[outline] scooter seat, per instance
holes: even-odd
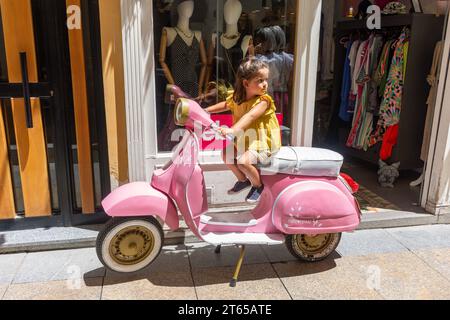
[[[266,166],[260,166],[262,174],[267,174],[282,173],[292,175],[331,177],[338,177],[343,163],[343,156],[333,151],[325,149],[305,147],[283,147],[271,157]]]

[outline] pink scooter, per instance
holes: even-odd
[[[300,260],[311,262],[322,260],[329,256],[338,246],[342,232],[354,230],[360,223],[361,212],[357,200],[353,197],[352,179],[339,173],[343,160],[342,155],[323,149],[296,147],[283,147],[271,160],[271,164],[260,169],[265,188],[258,204],[251,212],[214,214],[208,213],[207,196],[202,168],[198,163],[200,134],[205,130],[217,130],[217,126],[210,117],[194,100],[178,97],[185,96],[176,86],[168,86],[169,92],[176,101],[175,112],[175,122],[186,127],[186,133],[176,149],[172,159],[165,167],[154,172],[151,183],[145,182],[130,183],[116,189],[103,200],[102,204],[106,213],[113,218],[104,227],[97,237],[97,255],[106,268],[117,272],[128,273],[135,272],[146,267],[157,258],[163,245],[164,233],[158,218],[172,230],[179,229],[179,211],[190,229],[199,239],[216,246],[216,253],[220,252],[220,245],[241,245],[241,253],[230,285],[235,286],[243,259],[246,245],[278,245],[284,242],[291,253]],[[201,130],[193,130],[200,124]]]

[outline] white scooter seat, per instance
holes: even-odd
[[[262,174],[266,173],[267,174],[282,173],[292,175],[315,176],[338,177],[343,163],[343,156],[336,152],[325,149],[305,147],[282,147],[279,151],[270,158],[270,163],[265,166],[260,166]]]

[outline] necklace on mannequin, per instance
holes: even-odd
[[[225,34],[221,35],[224,36],[222,37],[228,40],[233,40],[239,37],[240,35],[240,33],[236,33],[238,34],[230,35]]]
[[[189,39],[193,37],[194,33],[195,32],[191,32],[191,35],[188,35],[182,30],[177,27],[175,27],[176,30],[182,33],[185,37]]]

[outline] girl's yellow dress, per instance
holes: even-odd
[[[233,124],[235,124],[248,112],[255,106],[264,101],[268,102],[268,107],[263,115],[254,121],[245,131],[243,135],[238,135],[236,143],[237,145],[237,150],[240,151],[243,145],[245,147],[244,151],[252,150],[258,152],[268,152],[272,154],[278,151],[281,147],[281,133],[279,124],[275,113],[276,111],[276,107],[272,98],[267,94],[253,98],[238,105],[233,98],[233,94],[228,96],[226,101],[227,107],[231,110],[233,118]]]

